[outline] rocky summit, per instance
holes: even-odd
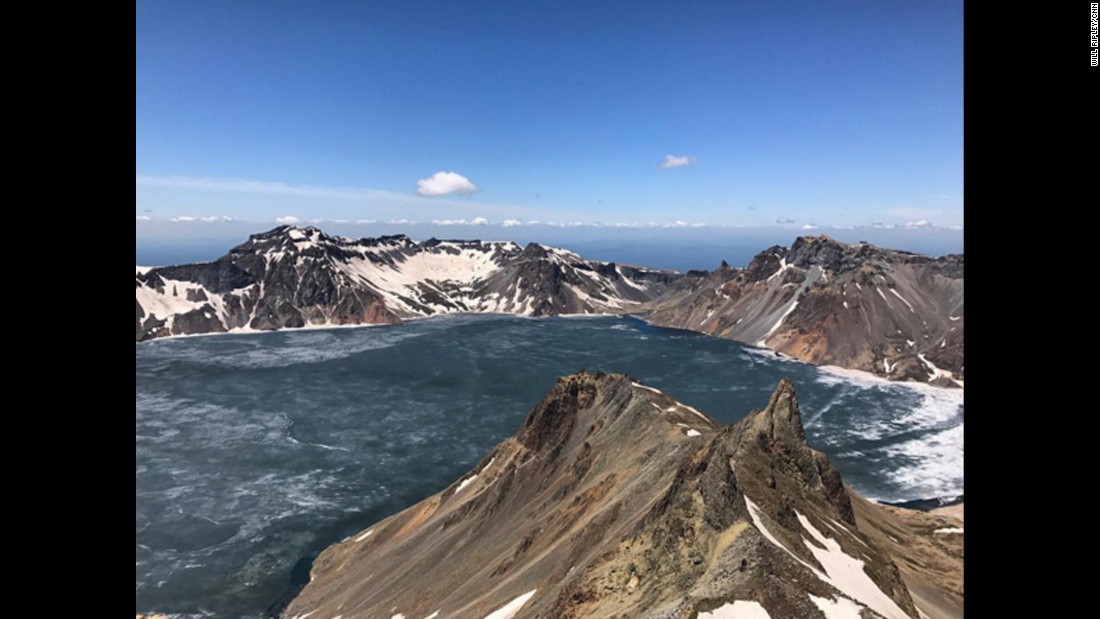
[[[725,265],[710,273],[697,272],[679,280],[669,292],[648,304],[642,314],[652,324],[695,330],[769,348],[811,363],[833,365],[870,372],[889,379],[927,382],[950,387],[962,386],[964,377],[963,332],[963,255],[950,255],[939,258],[881,248],[865,243],[846,244],[822,236],[798,238],[789,249],[777,245],[758,254],[744,270]]]
[[[391,324],[418,317],[465,312],[493,312],[535,316],[579,314],[634,314],[656,325],[688,329],[776,350],[808,362],[868,371],[889,379],[928,382],[950,388],[964,385],[963,255],[935,257],[879,248],[865,243],[845,244],[826,237],[799,237],[790,248],[775,246],[759,253],[745,269],[732,268],[724,262],[718,270],[681,273],[584,259],[571,251],[534,244],[430,239],[419,243],[403,235],[355,240],[323,234],[319,229],[284,226],[254,236],[215,262],[136,269],[136,337],[138,341],[174,335],[271,330],[317,326]]]
[[[961,550],[961,535],[934,534],[949,525],[949,518],[922,514],[917,525],[901,512],[867,502],[847,487],[826,456],[807,445],[793,384],[783,379],[765,406],[732,425],[724,424],[658,390],[621,375],[583,372],[562,378],[528,415],[516,434],[493,448],[476,467],[440,492],[326,549],[314,561],[309,582],[284,611],[284,617],[485,618],[786,618],[962,617]]]

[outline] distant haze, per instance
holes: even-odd
[[[430,224],[397,225],[393,224],[323,224],[318,226],[327,234],[358,238],[397,234],[405,234],[418,241],[431,238],[452,239],[511,240],[521,244],[532,242],[570,249],[589,259],[684,271],[693,269],[712,270],[724,260],[736,267],[744,266],[759,252],[773,245],[789,246],[799,236],[824,234],[844,242],[866,241],[879,246],[937,256],[963,252],[963,231],[938,228],[919,229],[875,228],[799,230],[790,227],[742,228],[711,227],[699,228],[626,228],[519,226],[514,227],[463,225],[442,226]],[[271,229],[273,224],[253,222],[227,222],[211,225],[196,223],[190,235],[180,236],[178,224],[158,224],[154,222],[139,222],[136,246],[136,265],[151,266],[211,261],[226,254],[230,248],[246,241],[249,235]]]

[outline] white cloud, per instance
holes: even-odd
[[[803,225],[801,229],[804,230],[812,230],[817,229],[820,227],[813,224],[808,223],[804,225]]]
[[[234,218],[227,216],[205,216],[201,217],[195,216],[178,216],[170,219],[171,222],[182,223],[202,222],[206,223],[225,222],[234,221]],[[138,216],[138,220],[148,220],[149,218],[145,216]]]
[[[440,196],[454,194],[476,193],[480,189],[467,178],[452,171],[440,171],[425,179],[417,180],[417,194],[424,196]]]
[[[136,215],[136,221],[148,221],[152,218],[146,215]]]
[[[285,216],[281,216],[276,218],[276,223],[284,225],[293,225],[299,223],[300,219],[298,217],[290,215]]]
[[[310,225],[311,224],[321,224],[325,222],[325,220],[323,219],[313,219],[309,220]]]
[[[483,217],[476,217],[471,220],[461,219],[433,220],[432,223],[436,225],[448,226],[451,225],[471,225],[478,226],[491,224],[489,220]]]
[[[419,222],[412,220],[401,218],[403,219],[391,219],[388,223],[392,225],[414,225],[419,223]]]
[[[441,212],[424,210],[453,206],[462,208],[447,214],[457,216],[468,216],[473,211],[497,221],[509,218],[542,219],[550,214],[527,204],[486,202],[476,200],[476,196],[464,195],[448,195],[427,196],[408,191],[390,191],[365,187],[302,185],[242,179],[177,176],[153,176],[137,174],[136,181],[139,194],[149,188],[163,188],[188,192],[206,192],[218,194],[231,203],[236,203],[230,193],[278,197],[276,201],[265,206],[284,212],[296,210],[300,201],[290,202],[289,198],[302,198],[315,207],[314,213],[321,213],[322,201],[345,202],[337,208],[360,210],[352,212],[374,212],[386,218],[397,217],[396,213],[403,213],[405,217],[429,218],[433,216],[440,216]],[[333,219],[331,223],[348,223]]]
[[[348,219],[335,219],[331,221],[333,222],[331,223],[340,224],[344,224],[348,223]]]
[[[603,228],[652,228],[677,229],[715,227],[715,225],[699,222],[689,222],[681,220],[670,222],[660,223],[652,221],[644,222],[605,222],[601,221],[587,222],[573,221],[569,222],[547,221],[542,222],[534,220],[523,223],[516,220],[508,220],[497,225],[506,226],[518,225],[535,226],[539,225],[557,227],[580,227]]]
[[[377,223],[377,221],[372,219],[360,219],[355,221],[355,223],[359,225],[366,225],[373,224]]]
[[[903,227],[907,229],[914,229],[929,228],[933,226],[929,221],[924,219],[919,219],[921,220],[907,222],[903,224]]]
[[[660,168],[665,169],[670,169],[688,166],[694,164],[696,160],[694,156],[676,156],[668,154],[660,164]]]
[[[509,227],[522,226],[523,222],[517,219],[506,219],[500,224],[504,227]]]
[[[793,224],[797,222],[794,219],[782,217],[776,220],[777,225],[778,224]]]

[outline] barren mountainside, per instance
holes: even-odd
[[[701,617],[846,618],[961,617],[961,541],[936,539],[930,528],[949,520],[924,514],[916,529],[909,518],[865,501],[845,486],[827,457],[807,445],[793,385],[784,378],[765,407],[728,426],[658,390],[624,376],[582,373],[562,378],[526,418],[517,433],[494,448],[473,470],[436,494],[324,550],[314,562],[309,583],[283,613],[285,617],[484,618]]]
[[[693,273],[677,282],[671,290],[639,311],[651,324],[695,330],[769,348],[808,362],[864,370],[892,379],[931,382],[945,386],[963,385],[963,255],[951,255],[939,258],[880,248],[865,243],[845,244],[823,236],[798,238],[789,249],[777,245],[758,254],[744,270],[725,265],[711,273]]]

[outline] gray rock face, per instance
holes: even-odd
[[[895,380],[911,380],[959,387],[963,378],[963,255],[951,255],[939,258],[879,248],[865,243],[844,244],[824,236],[798,238],[789,249],[776,246],[758,254],[745,269],[721,268],[708,274],[688,274],[660,297],[646,304],[640,314],[653,324],[694,330],[770,348],[808,362],[862,370]]]
[[[284,616],[405,617],[485,617],[511,604],[518,617],[590,618],[609,617],[695,618],[698,613],[756,605],[774,619],[827,617],[824,608],[846,607],[869,617],[917,617],[916,607],[896,564],[879,536],[867,537],[859,527],[879,509],[862,501],[858,517],[853,510],[854,495],[825,456],[807,446],[793,386],[784,379],[766,406],[733,425],[723,424],[657,390],[639,385],[626,376],[582,373],[563,378],[530,413],[517,434],[495,447],[474,469],[438,493],[326,549],[314,562],[310,582],[284,612]],[[936,587],[934,573],[921,586]]]
[[[432,238],[419,244],[402,235],[354,240],[326,235],[317,229],[285,226],[254,236],[214,262],[138,270],[136,277],[138,314],[136,320],[137,340],[173,335],[244,330],[270,330],[318,325],[397,323],[407,318],[457,312],[502,312],[529,315],[621,313],[661,294],[680,274],[585,260],[565,250],[530,244],[524,249],[512,242],[444,241]]]

